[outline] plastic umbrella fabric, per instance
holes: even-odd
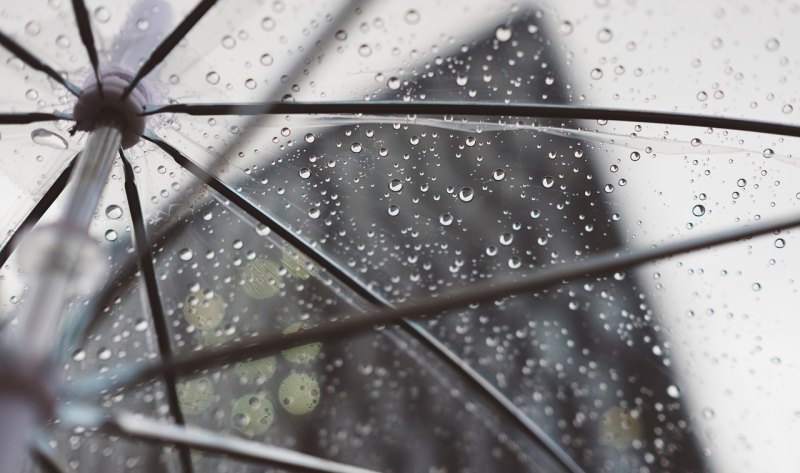
[[[792,146],[800,130],[792,121],[796,96],[793,30],[780,30],[799,9],[781,2],[760,7],[677,4],[437,2],[415,5],[391,2],[141,1],[79,1],[2,5],[0,43],[4,48],[2,135],[2,307],[4,311],[0,444],[3,470],[280,471],[730,471],[797,466],[786,441],[796,426],[796,402],[782,385],[798,357],[777,314],[794,296],[791,228],[798,225]],[[756,21],[777,25],[768,33],[743,26]]]

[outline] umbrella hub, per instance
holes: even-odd
[[[115,71],[101,75],[100,86],[94,82],[85,87],[73,110],[73,114],[76,121],[78,130],[87,131],[93,131],[100,123],[108,123],[111,118],[121,123],[122,140],[120,145],[124,148],[130,148],[138,142],[145,128],[146,117],[140,114],[149,100],[150,95],[142,83],[138,84],[126,97],[123,92],[133,77],[123,72]]]

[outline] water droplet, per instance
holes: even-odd
[[[265,17],[264,19],[263,17],[261,24],[262,28],[266,31],[273,31],[276,25],[275,20],[270,17]]]
[[[308,212],[309,217],[315,219],[319,218],[320,214],[321,216],[321,211],[317,208],[316,207],[312,207]]]
[[[117,205],[113,204],[106,207],[105,212],[106,216],[110,219],[116,220],[122,217],[123,211],[121,207]]]
[[[94,16],[97,21],[101,23],[106,23],[110,19],[111,15],[110,11],[104,6],[99,6],[94,11]]]
[[[220,77],[218,73],[214,71],[210,71],[206,76],[206,78],[207,82],[213,85],[218,84],[220,80]]]
[[[404,18],[405,22],[411,25],[414,25],[420,22],[420,15],[418,11],[413,9],[412,9],[410,10],[409,10],[405,13]]]
[[[774,38],[770,38],[766,41],[765,46],[768,51],[774,51],[780,48],[780,44],[779,40],[773,37]]]
[[[554,183],[555,182],[553,177],[551,176],[545,176],[542,180],[542,184],[545,188],[549,188],[553,187]]]
[[[559,26],[559,32],[564,35],[568,35],[572,33],[574,28],[572,23],[568,21],[563,21]]]
[[[439,220],[440,224],[444,226],[448,226],[452,224],[454,220],[453,216],[449,213],[445,213],[440,216]]]
[[[257,84],[255,80],[251,78],[250,78],[245,81],[245,87],[248,89],[252,90],[256,88]]]
[[[472,188],[468,187],[464,187],[459,191],[458,195],[459,199],[463,202],[469,202],[473,200],[474,196],[474,192]]]
[[[310,169],[305,167],[304,167],[298,171],[299,176],[304,179],[306,179],[310,177]]]
[[[608,28],[601,28],[598,32],[597,34],[597,38],[599,42],[604,43],[608,43],[613,38],[613,34],[611,30]]]
[[[774,246],[777,248],[784,248],[786,243],[784,239],[782,238],[777,238],[774,243]]]
[[[360,153],[362,150],[362,146],[360,143],[356,142],[352,143],[350,148],[352,152],[356,153]]]
[[[690,142],[691,146],[693,147],[697,147],[701,145],[702,143],[701,139],[697,138],[692,138]]]
[[[603,73],[602,69],[598,68],[593,68],[590,73],[591,78],[595,80],[599,80],[603,77]]]
[[[31,132],[32,141],[37,144],[57,149],[67,149],[68,145],[67,141],[59,135],[51,131],[40,128],[37,128]]]
[[[108,360],[111,358],[112,354],[111,350],[105,347],[102,347],[98,349],[97,354],[98,358],[103,361]]]
[[[193,257],[193,253],[191,249],[187,248],[183,248],[178,252],[179,258],[183,261],[190,261]]]
[[[460,86],[465,86],[468,82],[468,76],[464,74],[459,73],[456,77],[456,84]]]
[[[235,47],[236,45],[236,39],[229,35],[227,35],[222,38],[221,44],[227,49],[231,49]]]
[[[633,151],[630,155],[630,159],[633,161],[637,161],[639,160],[641,156],[639,152],[637,151]]]
[[[681,395],[679,388],[675,385],[669,385],[666,390],[668,395],[673,398],[675,399],[679,399]]]
[[[372,52],[372,48],[367,44],[363,44],[358,48],[358,52],[362,57],[366,57],[370,56]]]
[[[782,112],[785,114],[789,114],[793,112],[793,106],[790,104],[784,104],[782,108]]]
[[[743,188],[746,186],[747,182],[744,178],[741,178],[737,180],[737,186],[741,188]]]
[[[692,209],[692,214],[697,217],[700,217],[704,215],[706,210],[704,206],[699,204],[696,204]]]
[[[767,148],[763,150],[762,154],[764,158],[772,158],[774,155],[774,150],[770,149],[771,148]]]
[[[514,256],[514,257],[509,258],[508,263],[507,263],[509,268],[512,269],[516,269],[520,268],[522,263],[520,259],[518,257]]]
[[[496,181],[500,181],[504,179],[505,177],[505,170],[501,168],[495,170],[492,174],[492,178]]]
[[[146,330],[149,326],[149,323],[147,319],[144,318],[140,318],[135,321],[134,327],[136,331],[142,332]]]
[[[399,207],[396,205],[390,205],[388,209],[388,214],[391,216],[395,216],[399,214]]]
[[[506,246],[510,245],[513,241],[513,235],[509,233],[505,232],[500,235],[499,239],[500,243],[504,246]]]
[[[78,349],[73,353],[72,358],[74,361],[79,362],[85,360],[86,356],[86,352],[82,349]]]
[[[390,190],[394,192],[398,192],[402,189],[403,185],[401,181],[398,179],[393,179],[389,182],[388,186]]]
[[[309,143],[313,143],[315,140],[315,136],[311,133],[307,133],[304,137],[305,142]]]
[[[105,239],[110,242],[116,241],[118,239],[118,235],[116,231],[112,229],[110,229],[105,232]]]
[[[390,77],[387,82],[387,86],[392,90],[396,90],[400,88],[401,82],[398,77]]]
[[[150,25],[148,20],[144,19],[140,19],[136,22],[136,26],[140,31],[144,31],[148,29]]]
[[[31,34],[29,35],[35,36],[39,34],[41,30],[39,23],[34,21],[30,21],[25,25],[25,29],[26,33]]]
[[[261,64],[265,66],[269,66],[273,64],[274,62],[274,58],[269,54],[263,54],[260,59]]]
[[[701,412],[703,417],[704,418],[708,420],[712,419],[715,417],[715,413],[713,409],[706,407],[707,408],[703,408]]]
[[[67,37],[63,35],[59,35],[56,39],[56,44],[60,47],[64,49],[68,48],[69,47],[71,43],[68,37]]]
[[[759,292],[762,288],[761,284],[757,282],[756,282],[752,284],[752,290],[755,292]]]
[[[708,98],[708,94],[704,91],[699,91],[696,96],[697,100],[701,102],[703,102],[707,100]]]
[[[495,35],[496,39],[501,42],[505,42],[509,40],[512,36],[512,32],[511,28],[505,25],[502,25],[496,28]]]

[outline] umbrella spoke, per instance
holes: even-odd
[[[145,284],[147,299],[149,304],[159,351],[162,359],[169,362],[173,357],[169,331],[163,308],[160,299],[152,252],[148,243],[145,227],[145,218],[141,205],[132,167],[124,153],[120,152],[122,162],[124,167],[125,191],[130,211],[137,254],[139,258],[139,264]],[[176,374],[171,371],[165,371],[163,375],[166,385],[167,397],[171,412],[177,424],[182,425],[186,423],[181,410],[176,388]],[[180,448],[180,455],[182,467],[185,472],[192,472],[192,467],[190,452],[185,448]]]
[[[80,96],[81,92],[80,88],[73,84],[62,76],[51,67],[45,63],[15,41],[9,36],[4,33],[0,32],[0,44],[6,49],[32,68],[45,73],[69,90],[74,96]]]
[[[32,112],[30,113],[0,113],[0,124],[5,125],[20,125],[46,121],[71,120],[72,118],[71,114],[53,113]]]
[[[158,45],[141,67],[124,91],[122,95],[123,99],[129,95],[139,82],[165,59],[167,55],[171,52],[196,24],[202,19],[212,6],[216,4],[217,0],[202,0],[198,4],[189,14],[162,43]]]
[[[0,266],[4,265],[10,256],[19,244],[19,240],[21,236],[20,230],[35,225],[62,193],[66,187],[69,181],[69,177],[74,165],[75,158],[73,158],[71,163],[65,168],[59,176],[36,204],[23,221],[0,249]]]
[[[752,237],[800,226],[800,215],[739,227],[716,233],[631,251],[623,254],[612,250],[583,260],[554,266],[522,279],[499,284],[487,283],[466,288],[447,295],[436,296],[423,300],[336,321],[289,334],[255,337],[215,349],[205,350],[147,366],[133,366],[117,371],[103,381],[92,379],[79,380],[72,388],[73,394],[81,396],[94,394],[99,390],[133,386],[159,375],[168,370],[173,370],[178,374],[187,375],[198,371],[222,366],[237,361],[268,356],[284,350],[310,343],[339,340],[377,328],[400,323],[404,318],[413,319],[429,317],[448,311],[458,310],[468,305],[489,302],[516,295],[534,293],[545,290],[566,282],[608,275],[647,263]]]
[[[691,114],[565,105],[521,104],[474,102],[448,102],[426,101],[416,102],[362,101],[345,101],[341,102],[274,102],[219,104],[174,104],[149,106],[144,110],[145,115],[170,112],[194,115],[237,115],[241,116],[275,114],[362,114],[385,115],[458,115],[503,116],[557,119],[581,119],[638,122],[685,126],[708,127],[800,137],[800,126],[744,119]]]
[[[329,460],[290,450],[222,434],[196,427],[165,423],[157,420],[123,412],[106,419],[99,409],[83,406],[73,412],[68,408],[62,408],[62,413],[67,423],[95,428],[110,435],[125,437],[159,445],[174,445],[184,449],[191,449],[228,456],[239,460],[298,471],[326,473],[375,473],[370,470]],[[90,425],[84,425],[87,420]]]
[[[182,167],[204,182],[256,220],[289,243],[347,287],[374,306],[384,309],[393,309],[392,302],[373,292],[350,274],[338,264],[254,205],[232,188],[207,172],[152,132],[146,132],[144,137],[158,146],[169,155]],[[423,326],[408,320],[400,320],[400,327],[450,366],[463,379],[478,390],[483,397],[521,427],[535,442],[548,450],[571,472],[582,472],[581,468],[537,425],[517,407],[502,393],[465,362],[438,340]]]
[[[72,5],[81,39],[85,47],[90,60],[101,97],[102,97],[102,85],[99,74],[99,63],[98,56],[91,27],[88,10],[83,0],[72,0]]]

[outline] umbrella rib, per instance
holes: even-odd
[[[159,44],[144,63],[123,92],[121,99],[125,99],[145,76],[158,66],[189,32],[206,14],[217,2],[217,0],[202,0],[197,5],[189,14],[170,34],[166,39]]]
[[[132,166],[124,153],[120,150],[120,157],[124,167],[125,190],[132,221],[136,251],[139,257],[139,264],[145,284],[146,292],[154,325],[154,329],[161,358],[169,362],[173,357],[168,326],[164,312],[159,297],[157,278],[153,261],[153,255],[148,243],[145,226],[145,217],[140,200]],[[166,386],[168,404],[177,424],[184,425],[185,421],[177,395],[176,384],[177,374],[173,371],[165,371],[163,375]],[[181,447],[179,451],[182,468],[184,472],[191,473],[193,469],[189,450]]]
[[[94,39],[88,11],[83,0],[72,0],[73,9],[82,42],[86,50],[93,68],[94,75],[97,82],[99,92],[102,99],[102,84],[99,73],[99,61]]]
[[[80,396],[94,394],[97,390],[134,386],[170,370],[184,375],[252,358],[269,356],[284,350],[310,343],[340,340],[376,328],[400,323],[404,318],[413,319],[435,316],[444,312],[458,310],[468,305],[490,302],[513,296],[540,292],[563,283],[595,277],[600,277],[666,258],[800,226],[800,216],[792,216],[735,228],[715,233],[625,252],[609,251],[578,261],[562,264],[541,270],[536,274],[513,281],[497,284],[487,283],[465,288],[448,295],[436,296],[417,302],[407,303],[392,309],[384,309],[343,319],[289,334],[255,337],[215,349],[201,351],[149,366],[131,366],[120,370],[99,383],[96,378],[78,382],[73,385],[73,393]]]
[[[71,162],[61,173],[21,223],[0,250],[0,266],[4,265],[10,256],[19,244],[19,240],[21,236],[21,230],[35,225],[60,196],[66,187],[69,181],[69,177],[74,165],[75,157],[73,157]]]
[[[166,423],[128,413],[120,413],[109,419],[104,419],[98,426],[100,430],[115,436],[120,435],[159,445],[170,444],[185,449],[193,449],[210,453],[225,455],[238,460],[257,463],[261,465],[288,468],[294,471],[325,473],[375,473],[374,471],[321,458],[279,447],[264,444],[231,436],[223,435],[201,428]]]
[[[0,45],[16,56],[31,67],[48,75],[62,85],[76,97],[81,95],[81,89],[62,76],[51,67],[23,47],[9,36],[0,31]]]
[[[71,120],[72,114],[57,113],[29,112],[31,113],[0,113],[0,124],[5,125],[20,125],[46,121]]]
[[[143,137],[159,147],[168,154],[182,167],[236,205],[257,221],[264,225],[321,267],[351,290],[373,305],[383,309],[395,308],[391,302],[373,292],[328,257],[254,205],[234,190],[190,160],[175,148],[148,130]],[[480,394],[526,433],[534,443],[544,448],[572,473],[582,473],[583,471],[566,452],[499,390],[437,339],[424,327],[409,320],[402,320],[399,325],[405,332],[417,340],[444,361],[469,384],[477,388]]]
[[[566,105],[520,104],[481,102],[438,102],[352,101],[332,102],[277,102],[214,104],[175,104],[147,106],[144,115],[170,112],[194,115],[237,115],[242,116],[276,114],[361,114],[384,115],[454,115],[501,116],[558,119],[582,119],[624,121],[702,127],[713,127],[744,131],[800,137],[800,126],[794,125],[745,119],[694,114]]]

